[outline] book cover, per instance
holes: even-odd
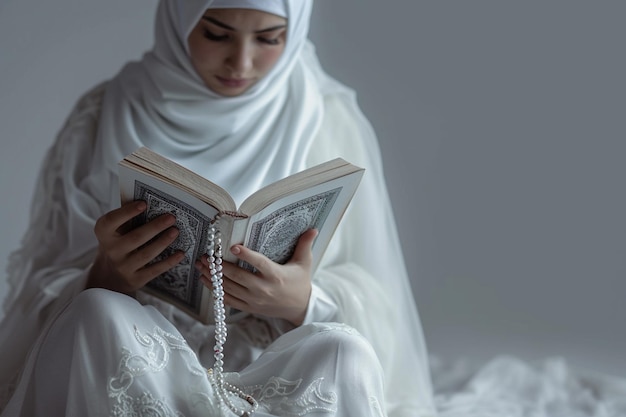
[[[199,272],[195,267],[195,261],[206,253],[210,225],[219,213],[219,229],[222,235],[225,261],[239,262],[226,248],[241,243],[279,263],[286,263],[290,258],[300,235],[311,227],[319,231],[313,246],[313,270],[317,266],[356,190],[365,170],[338,158],[300,172],[262,188],[247,198],[238,209],[226,190],[147,148],[141,148],[119,162],[119,178],[122,203],[134,200],[146,201],[148,209],[134,220],[132,226],[137,227],[166,212],[174,215],[179,233],[177,238],[156,260],[162,259],[177,251],[182,251],[185,257],[178,265],[151,281],[144,289],[148,293],[173,304],[204,323],[214,323],[211,290],[202,283]],[[245,313],[232,309],[227,309],[228,322],[244,317]],[[240,266],[253,271],[251,266],[240,262]]]

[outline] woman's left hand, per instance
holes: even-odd
[[[312,245],[317,235],[316,229],[311,229],[301,235],[292,258],[283,265],[274,262],[263,255],[238,244],[230,248],[231,252],[241,260],[246,262],[256,268],[257,272],[253,273],[227,261],[223,265],[223,273],[224,303],[233,308],[254,314],[264,315],[270,317],[285,319],[297,326],[301,325],[305,317],[311,290]],[[203,256],[197,266],[202,273],[205,284],[211,289],[210,276],[207,257]]]

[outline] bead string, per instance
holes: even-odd
[[[213,368],[207,370],[210,381],[216,391],[218,398],[220,402],[226,404],[229,409],[236,414],[242,417],[249,417],[258,409],[258,402],[251,396],[246,394],[241,390],[233,385],[224,381],[223,370],[224,361],[223,347],[227,337],[226,316],[224,304],[224,298],[222,264],[223,259],[221,233],[218,228],[220,216],[218,213],[213,220],[209,228],[208,239],[208,247],[207,252],[213,290],[213,300],[215,323],[215,340],[214,353],[215,363]],[[235,395],[243,399],[249,403],[252,408],[248,411],[238,408],[231,400],[230,395]]]

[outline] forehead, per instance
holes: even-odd
[[[245,32],[253,32],[279,26],[283,26],[287,24],[287,19],[273,14],[258,10],[239,8],[218,8],[214,9],[207,9],[202,17],[208,17],[226,25],[235,30]]]

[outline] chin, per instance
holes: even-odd
[[[209,83],[204,84],[212,91],[222,96],[229,97],[235,97],[240,95],[244,93],[251,88],[253,84],[243,87],[236,88],[232,87],[226,87],[221,85],[217,85]]]

